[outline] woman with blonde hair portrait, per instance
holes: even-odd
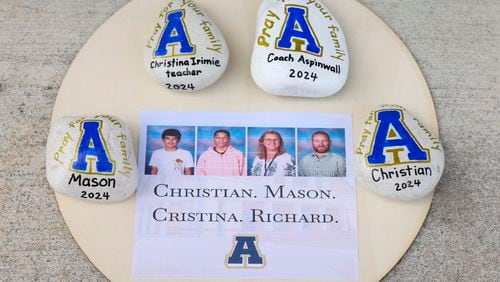
[[[280,133],[274,130],[266,130],[261,135],[258,141],[258,146],[255,159],[252,164],[250,175],[255,176],[295,176],[295,162],[291,155],[286,151],[283,139]]]

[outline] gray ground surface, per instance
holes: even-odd
[[[499,221],[500,177],[498,144],[500,140],[500,53],[500,0],[473,1],[469,0],[416,1],[412,0],[360,0],[397,33],[415,57],[427,80],[435,102],[440,126],[441,139],[446,153],[446,170],[436,192],[430,212],[418,236],[404,257],[386,277],[386,281],[427,281],[431,280],[454,281],[500,281],[500,234]],[[0,0],[0,212],[0,280],[105,280],[104,276],[91,264],[71,237],[57,206],[53,193],[46,180],[44,168],[45,146],[51,113],[58,90],[71,63],[88,38],[102,23],[128,1],[124,0],[99,1],[55,0]]]

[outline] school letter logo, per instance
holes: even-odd
[[[160,39],[157,47],[154,51],[154,57],[170,57],[184,55],[191,55],[195,54],[196,47],[190,41],[188,32],[184,21],[185,11],[183,10],[174,10],[176,11],[169,12],[166,16],[166,24],[163,32]],[[178,54],[176,54],[176,46],[178,49]],[[171,51],[169,55],[169,47]]]
[[[421,146],[410,131],[404,122],[403,113],[399,110],[388,110],[386,111],[378,111],[375,115],[375,122],[377,123],[371,148],[366,158],[368,165],[393,165],[407,163],[415,163],[429,162],[430,158],[429,149]]]
[[[265,258],[260,252],[258,248],[258,243],[257,236],[243,236],[235,235],[233,239],[233,246],[231,251],[226,257],[226,263],[227,267],[232,268],[264,268],[265,264]]]
[[[93,121],[84,121],[81,123],[80,130],[81,134],[78,143],[75,158],[73,158],[70,170],[81,173],[88,174],[92,174],[115,175],[115,161],[111,160],[109,156],[109,151],[107,148],[106,142],[101,133],[102,121],[98,120]],[[95,167],[92,166],[95,160]]]
[[[292,5],[286,5],[285,8],[286,18],[279,37],[276,40],[276,49],[291,51],[308,53],[317,56],[322,56],[323,48],[320,44],[308,19],[308,9],[307,7]]]

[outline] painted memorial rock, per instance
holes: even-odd
[[[215,24],[199,6],[190,0],[167,1],[165,6],[158,14],[157,21],[147,41],[145,52],[145,67],[154,81],[168,89],[182,91],[196,91],[207,87],[216,81],[224,72],[228,62],[229,52],[224,37]]]
[[[47,142],[46,165],[47,178],[50,184],[57,192],[74,197],[90,201],[109,202],[124,200],[135,192],[137,184],[137,166],[130,133],[124,122],[115,117],[106,115],[97,115],[90,117],[62,117],[53,124]]]
[[[251,64],[251,75],[258,86],[268,93],[276,95],[312,97],[323,97],[333,95],[343,87],[347,79],[349,70],[349,60],[346,43],[342,29],[340,25],[326,5],[319,0],[264,0],[260,7],[257,17],[257,28]]]
[[[365,187],[374,192],[390,198],[409,201],[423,198],[431,192],[437,184],[443,172],[444,166],[444,152],[438,138],[434,136],[421,122],[400,106],[382,105],[373,110],[365,122],[365,126],[362,132],[360,143],[355,152],[355,170],[357,179],[361,181]]]

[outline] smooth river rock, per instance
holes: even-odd
[[[422,198],[432,192],[442,175],[444,167],[444,155],[443,148],[438,138],[433,135],[421,122],[402,107],[394,105],[382,105],[373,110],[365,122],[365,126],[361,134],[360,143],[355,152],[355,169],[357,180],[361,181],[366,188],[380,195],[394,199],[411,201]]]
[[[103,202],[111,202],[124,200],[133,194],[137,188],[138,171],[130,132],[125,123],[116,117],[105,115],[98,115],[85,117],[63,117],[59,119],[52,125],[47,143],[46,160],[46,168],[47,178],[54,191],[83,200]]]
[[[193,1],[175,0],[173,1],[165,1],[165,7],[157,13],[157,20],[148,36],[145,51],[145,66],[152,79],[158,84],[171,90],[192,92],[208,87],[221,77],[225,70],[228,62],[229,52],[225,39],[213,20]]]
[[[310,97],[323,97],[335,94],[343,87],[347,79],[349,70],[349,57],[345,38],[341,26],[327,6],[319,0],[295,0],[291,1],[271,0],[264,0],[259,8],[257,19],[256,37],[251,62],[251,73],[254,80],[259,87],[268,93],[276,95]]]

